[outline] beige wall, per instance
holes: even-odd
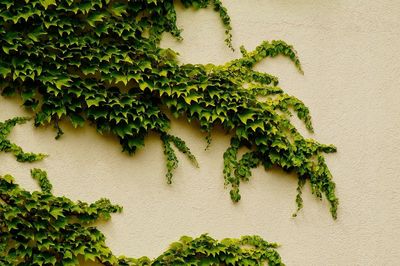
[[[66,133],[59,142],[54,140],[54,131],[50,128],[33,129],[31,124],[17,127],[11,137],[27,150],[47,153],[51,156],[42,162],[31,165],[16,163],[10,155],[0,154],[0,174],[11,173],[16,176],[17,181],[27,188],[36,190],[36,186],[29,176],[29,169],[34,166],[46,169],[53,183],[55,194],[92,202],[101,197],[107,197],[124,206],[124,213],[113,216],[112,221],[100,226],[107,237],[107,242],[116,254],[157,256],[168,244],[185,234],[194,236],[207,232],[216,238],[235,237],[246,234],[258,234],[269,240],[281,243],[280,253],[287,265],[398,265],[400,261],[398,242],[400,238],[400,157],[399,153],[400,141],[400,2],[385,0],[376,1],[324,0],[244,0],[224,1],[232,18],[235,48],[242,44],[249,50],[264,40],[282,39],[294,45],[303,63],[305,76],[300,75],[286,59],[278,58],[264,62],[256,68],[278,75],[284,88],[301,99],[311,108],[316,133],[312,136],[322,142],[336,144],[339,152],[326,157],[334,177],[340,202],[338,221],[331,219],[326,203],[316,200],[307,188],[304,194],[305,207],[298,217],[293,219],[296,178],[278,170],[267,172],[261,169],[254,170],[250,183],[242,185],[242,201],[237,205],[232,204],[227,190],[223,189],[222,166],[222,155],[230,140],[220,132],[214,132],[214,141],[209,151],[204,151],[205,143],[201,134],[183,121],[174,121],[172,131],[187,141],[200,163],[201,169],[194,169],[185,158],[179,155],[181,162],[171,186],[166,185],[164,159],[159,139],[153,135],[147,138],[146,147],[132,157],[122,154],[117,140],[98,135],[92,127],[74,130],[67,125],[63,127]],[[224,44],[223,30],[217,14],[210,10],[193,11],[178,9],[178,23],[184,28],[182,44],[167,38],[162,44],[180,52],[182,62],[201,63],[222,63],[240,55],[231,52]],[[1,99],[0,120],[24,113],[17,102]]]

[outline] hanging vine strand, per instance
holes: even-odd
[[[97,0],[89,1],[67,0],[0,0],[0,89],[5,97],[17,94],[22,98],[24,106],[35,111],[35,126],[53,123],[57,131],[57,138],[63,134],[58,122],[63,119],[69,119],[74,127],[83,126],[86,121],[95,126],[99,133],[111,133],[118,137],[124,151],[133,153],[144,145],[144,140],[150,131],[160,134],[167,158],[167,180],[172,183],[172,174],[177,165],[176,156],[170,144],[179,142],[184,151],[189,151],[181,139],[169,135],[170,121],[162,108],[167,107],[175,117],[184,117],[189,121],[198,121],[202,130],[209,135],[214,125],[219,125],[234,135],[230,146],[224,155],[224,172],[225,184],[231,187],[231,199],[237,202],[240,198],[239,187],[240,183],[249,179],[252,168],[262,165],[267,169],[277,166],[289,172],[294,172],[299,176],[298,194],[296,198],[298,211],[302,206],[301,190],[306,180],[310,181],[313,194],[320,198],[324,195],[329,202],[332,215],[336,219],[338,202],[332,177],[324,159],[324,154],[336,151],[334,146],[321,144],[311,139],[304,138],[289,120],[293,111],[303,121],[308,129],[312,131],[311,119],[308,108],[298,99],[285,93],[278,86],[278,77],[253,70],[254,65],[264,59],[282,55],[290,59],[301,72],[300,62],[293,47],[282,41],[263,42],[254,51],[248,52],[241,46],[242,57],[222,65],[178,64],[176,53],[170,49],[162,49],[159,45],[163,33],[168,32],[180,39],[180,30],[176,24],[176,11],[172,0]],[[230,19],[220,0],[180,0],[185,7],[204,8],[211,5],[219,14],[227,32],[227,44],[232,48]],[[239,147],[248,147],[249,151],[242,159],[236,157]],[[191,153],[185,152],[192,161]]]

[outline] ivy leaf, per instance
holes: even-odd
[[[66,77],[62,78],[59,78],[55,80],[53,80],[54,85],[55,83],[56,88],[60,90],[63,87],[68,87],[70,85],[71,79]]]
[[[41,5],[46,9],[51,5],[56,5],[56,0],[40,0]]]
[[[264,125],[264,121],[260,120],[258,120],[256,121],[248,124],[248,126],[254,131],[256,131],[258,129],[265,130]]]
[[[73,113],[69,115],[69,117],[73,126],[73,127],[77,128],[78,127],[83,127],[85,122],[85,120],[82,116],[75,114],[73,114]]]
[[[111,8],[110,10],[113,15],[117,17],[121,17],[123,14],[127,14],[126,9],[126,5],[122,3],[114,3]]]
[[[87,21],[90,26],[94,27],[97,25],[94,23],[99,22],[103,21],[103,19],[107,16],[103,13],[92,13],[87,17]]]
[[[92,99],[88,99],[86,102],[89,108],[90,107],[95,106],[99,106],[99,103],[103,101],[102,99],[98,98],[94,98]]]
[[[191,104],[193,102],[197,103],[199,99],[203,98],[200,96],[202,95],[194,94],[190,94],[186,96],[185,95],[184,99],[187,104]]]
[[[10,68],[0,65],[0,73],[3,78],[7,78],[5,77],[12,73],[12,70]]]
[[[64,217],[63,212],[63,210],[58,208],[54,208],[56,209],[52,209],[50,212],[51,216],[52,216],[57,219],[59,217]]]
[[[245,111],[241,113],[238,113],[238,116],[241,122],[245,124],[247,124],[248,119],[249,120],[253,120],[253,118],[255,114],[253,111],[249,110],[247,111]]]
[[[284,150],[288,148],[288,146],[282,141],[277,139],[275,140],[274,140],[271,146],[274,147],[279,147],[277,148],[282,149]]]

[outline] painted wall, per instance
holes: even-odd
[[[223,186],[222,167],[222,154],[228,146],[229,138],[220,132],[213,132],[213,145],[205,152],[204,135],[183,121],[174,121],[172,131],[186,140],[199,161],[201,169],[193,168],[183,155],[172,185],[167,185],[164,178],[165,168],[160,140],[154,135],[147,137],[145,148],[132,157],[121,153],[118,141],[111,137],[98,135],[90,126],[75,131],[68,125],[62,125],[66,133],[59,142],[55,140],[52,127],[35,129],[29,124],[15,128],[11,138],[28,151],[49,153],[51,157],[33,165],[16,163],[12,156],[0,153],[0,174],[12,173],[21,185],[30,189],[37,189],[29,174],[29,168],[39,167],[47,170],[54,186],[54,193],[78,200],[93,201],[104,196],[124,206],[124,213],[113,216],[111,222],[99,225],[114,253],[132,256],[156,256],[183,234],[195,236],[207,232],[216,238],[233,237],[248,234],[257,234],[283,245],[279,250],[287,265],[398,265],[400,261],[398,242],[400,238],[400,136],[400,2],[387,0],[376,1],[273,0],[224,1],[232,18],[235,48],[242,44],[249,50],[264,40],[281,39],[293,44],[299,53],[305,72],[304,77],[284,58],[269,59],[256,67],[280,77],[282,87],[302,100],[310,107],[316,132],[312,137],[324,143],[336,144],[339,152],[326,157],[337,185],[337,192],[340,199],[339,217],[336,222],[331,219],[326,203],[314,199],[307,187],[304,193],[305,207],[296,219],[290,217],[295,208],[296,178],[277,170],[266,172],[261,168],[254,171],[252,180],[241,187],[242,201],[238,204],[233,204]],[[184,41],[179,43],[166,36],[162,44],[180,52],[182,62],[219,64],[239,56],[224,45],[224,33],[218,15],[211,10],[184,10],[181,6],[178,11],[178,22],[184,29]],[[1,98],[0,120],[24,114],[18,102]],[[300,131],[306,132],[300,124]]]

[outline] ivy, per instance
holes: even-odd
[[[235,202],[240,199],[240,182],[249,180],[252,168],[261,165],[268,169],[275,165],[288,172],[295,172],[299,178],[298,194],[296,198],[298,209],[302,207],[301,190],[306,180],[310,182],[313,194],[320,198],[326,196],[334,219],[337,215],[338,200],[335,194],[335,183],[324,159],[324,154],[337,151],[334,146],[322,144],[302,136],[289,120],[294,112],[312,133],[312,126],[309,110],[302,101],[285,93],[278,85],[278,77],[256,71],[252,68],[262,60],[280,55],[287,57],[302,72],[300,62],[293,47],[282,41],[263,42],[253,52],[241,47],[242,57],[220,65],[179,64],[175,51],[160,48],[161,35],[168,32],[180,40],[180,30],[176,25],[176,11],[172,0],[99,0],[89,1],[67,0],[36,0],[22,1],[0,0],[0,90],[4,96],[19,95],[23,101],[23,105],[34,112],[36,126],[52,123],[57,131],[57,138],[63,134],[58,121],[68,119],[75,128],[90,123],[101,133],[111,133],[118,138],[123,150],[131,154],[144,145],[145,137],[152,131],[161,136],[167,160],[167,181],[171,183],[173,171],[177,166],[177,158],[170,144],[178,146],[184,142],[169,136],[170,120],[166,114],[166,107],[174,117],[183,117],[190,121],[197,121],[210,142],[210,132],[217,124],[233,135],[231,144],[224,156],[224,170],[225,184],[231,188],[230,195]],[[180,0],[185,7],[204,8],[211,5],[219,14],[227,34],[226,43],[232,48],[230,19],[220,0]],[[237,151],[244,146],[249,151],[244,158],[237,158]]]
[[[42,191],[46,193],[51,193],[52,187],[52,185],[48,179],[47,174],[46,172],[40,169],[32,169],[31,171],[31,175],[33,179],[37,180],[38,183]]]
[[[199,167],[198,163],[195,157],[191,152],[184,141],[178,137],[166,134],[164,134],[160,136],[163,143],[164,151],[164,152],[167,162],[167,173],[166,175],[168,184],[172,183],[173,172],[178,166],[178,160],[176,155],[175,152],[171,146],[172,142],[176,148],[181,152],[186,155],[191,162],[197,167]]]
[[[31,171],[33,178],[38,180],[42,191],[29,192],[16,185],[12,176],[6,175],[0,178],[0,265],[78,265],[78,258],[94,261],[98,261],[106,265],[116,265],[118,260],[106,245],[104,235],[94,227],[89,226],[100,219],[110,219],[110,213],[120,212],[122,208],[117,205],[112,205],[108,199],[101,199],[91,204],[80,202],[76,203],[64,197],[56,197],[51,192],[51,185],[47,179],[45,172],[37,169]]]
[[[129,265],[133,266],[158,265],[262,265],[266,263],[270,265],[283,265],[280,256],[275,249],[277,244],[267,242],[257,236],[245,236],[240,239],[225,239],[217,241],[206,235],[193,239],[189,237],[182,237],[179,242],[172,243],[169,249],[158,257],[152,260],[147,257],[142,257],[138,259],[115,256],[107,246],[105,242],[105,237],[99,230],[92,226],[98,220],[109,220],[111,213],[121,212],[122,207],[111,204],[108,199],[101,199],[91,204],[79,201],[75,203],[68,198],[54,196],[51,192],[51,186],[44,171],[35,168],[32,172],[32,177],[38,180],[42,191],[29,192],[19,187],[10,175],[0,176],[0,265],[78,265],[80,260],[95,261],[105,265]]]
[[[138,259],[131,260],[134,265],[222,265],[271,265],[284,265],[281,260],[280,256],[275,249],[278,245],[275,243],[269,243],[257,236],[244,236],[239,239],[233,239],[229,238],[218,241],[205,234],[195,239],[185,236],[181,237],[180,241],[171,244],[169,249],[153,261],[146,257]]]
[[[91,204],[79,201],[74,202],[65,197],[57,197],[51,192],[52,186],[45,171],[38,169],[31,169],[32,178],[38,182],[41,191],[30,192],[21,188],[10,175],[0,176],[0,265],[8,266],[21,265],[79,265],[79,260],[99,262],[104,265],[120,265],[135,266],[158,265],[260,265],[265,262],[271,265],[283,265],[280,257],[276,250],[277,244],[269,243],[257,236],[245,236],[240,239],[225,239],[219,242],[206,235],[193,239],[189,237],[182,237],[179,242],[172,243],[169,249],[157,258],[152,260],[147,257],[142,257],[138,259],[115,256],[107,246],[105,242],[105,237],[93,224],[100,220],[109,220],[112,213],[122,212],[122,207],[113,204],[107,199],[101,199]],[[171,136],[164,136],[167,140],[172,142],[181,151],[187,154],[189,158],[195,162],[195,160],[181,139]],[[10,125],[5,127],[8,134],[12,126],[19,122],[25,122],[26,118],[15,118],[6,121],[1,125]],[[33,154],[38,160],[42,159],[39,155]],[[20,152],[24,153],[20,147]]]
[[[88,226],[100,219],[109,220],[111,213],[119,212],[123,209],[117,205],[112,205],[108,199],[101,199],[92,204],[81,202],[75,203],[64,197],[56,197],[51,193],[52,187],[45,171],[38,169],[31,169],[31,176],[37,181],[41,190],[31,193],[21,188],[14,182],[14,178],[10,175],[0,176],[0,265],[77,265],[79,256],[86,260],[99,261],[107,265],[114,265],[118,263],[118,259],[114,256],[105,244],[105,236],[95,228]],[[30,162],[42,160],[46,155],[23,152],[21,147],[9,141],[7,137],[15,125],[25,123],[29,118],[16,117],[0,123],[0,151],[13,153],[19,162]]]
[[[18,124],[22,124],[26,122],[30,118],[16,117],[17,118],[10,119],[0,123],[0,151],[13,153],[12,154],[16,157],[17,161],[22,162],[32,162],[41,160],[47,156],[47,155],[39,153],[40,154],[28,153],[24,152],[21,147],[13,143],[9,140],[7,138],[14,126]]]
[[[284,265],[276,250],[277,244],[269,243],[257,236],[245,236],[240,239],[225,239],[219,242],[206,235],[193,239],[189,237],[182,237],[179,242],[172,243],[168,250],[154,260],[144,257],[137,259],[115,256],[107,246],[105,242],[105,237],[99,230],[92,226],[98,220],[109,220],[111,213],[121,212],[122,207],[111,204],[108,199],[101,199],[91,204],[79,201],[75,203],[68,198],[54,196],[51,192],[51,186],[44,171],[35,168],[32,172],[32,177],[39,180],[41,191],[29,192],[19,187],[10,175],[0,176],[0,265],[78,265],[80,260],[95,261],[105,265],[197,265],[260,265],[264,263],[271,265]]]

